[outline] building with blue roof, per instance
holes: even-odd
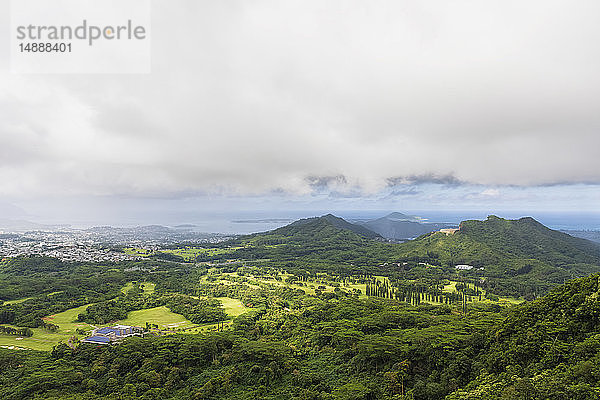
[[[110,344],[111,341],[109,337],[103,336],[98,336],[94,335],[96,336],[91,336],[82,340],[83,343],[100,344]]]
[[[118,325],[111,327],[105,327],[97,328],[92,332],[92,336],[86,338],[82,340],[82,343],[101,344],[106,344],[117,343],[125,338],[135,336],[143,337],[144,333],[143,328],[139,327],[123,325]]]

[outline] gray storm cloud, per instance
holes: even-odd
[[[25,196],[48,193],[158,196],[185,193],[257,194],[278,191],[303,195],[328,186],[337,193],[376,192],[392,185],[425,182],[456,184],[463,182],[486,185],[549,185],[557,183],[600,183],[600,50],[598,46],[600,5],[597,1],[499,1],[417,2],[395,1],[231,1],[153,1],[152,48],[152,73],[148,75],[11,75],[5,64],[0,76],[0,195]]]

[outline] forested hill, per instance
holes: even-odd
[[[410,259],[416,259],[449,268],[459,264],[469,264],[482,270],[475,269],[469,274],[482,276],[489,283],[489,289],[499,294],[519,293],[530,296],[543,294],[550,288],[573,278],[600,272],[600,246],[592,242],[549,229],[531,218],[522,218],[518,220],[508,220],[493,216],[483,221],[463,221],[460,225],[460,230],[453,234],[435,233],[424,235],[417,239],[400,245],[403,254]]]
[[[485,281],[486,289],[498,295],[535,297],[547,292],[551,288],[570,279],[600,272],[600,245],[549,229],[531,218],[507,220],[493,216],[484,221],[463,221],[456,233],[432,232],[402,244],[386,242],[373,232],[331,215],[320,217],[304,219],[272,231],[243,236],[232,241],[219,244],[219,251],[212,253],[204,252],[194,261],[251,261],[260,265],[285,269],[292,273],[311,274],[330,271],[339,274],[363,274],[384,275],[398,279],[446,278],[456,279],[458,272],[455,267],[461,263],[475,267],[469,271],[461,271],[460,275],[476,281]]]
[[[0,396],[4,399],[26,400],[143,399],[203,399],[226,400],[269,399],[377,400],[392,399],[437,400],[513,399],[546,400],[595,400],[600,396],[600,290],[598,274],[562,285],[543,298],[503,311],[494,304],[471,304],[460,311],[450,305],[420,304],[416,306],[394,299],[372,297],[364,298],[343,291],[309,294],[304,291],[278,285],[225,285],[243,299],[260,300],[263,307],[238,316],[225,331],[210,330],[199,334],[181,333],[159,337],[131,338],[116,346],[79,345],[73,348],[61,343],[50,352],[22,351],[0,348]],[[207,294],[222,293],[222,285],[215,284]]]
[[[249,235],[242,237],[241,241],[245,243],[251,242],[256,243],[294,243],[309,246],[316,244],[324,244],[333,242],[337,243],[341,240],[345,240],[348,244],[357,243],[361,243],[368,239],[382,239],[380,235],[362,226],[350,223],[341,218],[335,216],[331,214],[328,214],[323,216],[303,219],[298,220],[286,226],[267,232]]]
[[[365,227],[377,233],[386,238],[398,240],[407,240],[425,234],[445,228],[456,228],[456,224],[438,223],[428,223],[418,217],[410,216],[396,212],[379,218],[359,223]]]
[[[299,220],[287,226],[267,232],[244,236],[226,245],[244,245],[233,254],[237,259],[255,259],[319,261],[368,267],[386,263],[411,262],[425,262],[443,267],[452,268],[458,264],[469,264],[478,267],[490,267],[498,273],[510,275],[527,273],[540,266],[572,270],[575,277],[600,271],[600,245],[592,242],[549,229],[531,218],[524,218],[517,220],[507,220],[493,216],[484,221],[462,221],[459,231],[453,234],[434,232],[402,244],[384,243],[379,235],[365,228],[329,214],[325,216]],[[544,268],[537,268],[540,273]]]
[[[371,239],[378,239],[382,237],[375,232],[361,225],[353,224],[331,214],[328,214],[323,216],[298,220],[287,226],[275,230],[274,233],[282,234],[288,236],[312,232],[313,233],[319,232],[325,229],[335,228],[350,231],[360,236]]]
[[[484,221],[471,220],[462,222],[458,234],[467,236],[475,242],[482,243],[494,250],[515,257],[537,259],[556,266],[577,263],[600,264],[600,244],[574,237],[564,233],[550,229],[530,217],[523,218],[516,220],[507,220],[494,216],[490,216]]]
[[[542,298],[512,309],[506,319],[492,328],[488,334],[488,350],[481,354],[479,361],[484,367],[477,378],[469,384],[467,389],[457,390],[447,400],[484,398],[491,399],[600,399],[600,295],[599,274],[588,277],[571,281],[557,288]]]
[[[432,262],[436,260],[442,264],[453,265],[464,263],[476,266],[501,265],[515,265],[516,260],[541,263],[551,266],[566,268],[579,264],[600,266],[600,245],[584,239],[580,239],[548,228],[529,217],[516,220],[508,220],[493,216],[484,221],[468,220],[460,223],[460,230],[451,235],[437,232],[422,236],[413,241],[399,245],[405,253],[420,257],[429,257]]]

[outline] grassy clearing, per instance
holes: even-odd
[[[192,329],[187,330],[181,333],[188,334],[195,334],[203,332],[205,332],[213,330],[217,330],[222,327],[226,329],[232,326],[233,320],[227,320],[229,321],[225,321],[216,323],[211,323],[203,324],[199,325]]]
[[[4,301],[4,305],[16,304],[21,303],[34,298],[35,297],[26,297],[24,298],[12,300],[8,300]],[[64,292],[62,291],[56,291],[54,292],[49,293],[46,295],[50,296]]]
[[[61,313],[56,314],[43,318],[49,322],[50,322],[59,326],[58,334],[76,335],[76,329],[80,328],[92,330],[92,326],[86,323],[77,321],[78,315],[83,312],[83,311],[92,304],[88,304],[83,306],[67,310]]]
[[[78,339],[84,337],[76,333],[76,328],[82,328],[89,331],[93,328],[89,324],[76,321],[78,314],[82,313],[90,304],[71,309],[64,312],[49,316],[44,318],[48,322],[58,325],[59,329],[55,332],[50,332],[41,328],[36,328],[32,329],[35,334],[31,337],[22,338],[12,335],[0,335],[0,346],[14,347],[46,351],[50,351],[57,344],[61,342],[66,343],[73,335]]]
[[[30,299],[33,299],[33,297],[26,297],[24,298],[4,301],[4,305],[16,304],[21,303]]]
[[[268,284],[276,286],[287,287],[295,289],[303,290],[307,293],[314,295],[315,294],[315,290],[319,285],[311,282],[307,282],[308,286],[300,285],[302,284],[288,283],[284,281],[289,275],[285,274],[281,274],[282,280],[278,280],[270,278],[254,277],[251,278],[254,282],[259,283]]]
[[[146,322],[158,325],[160,329],[169,329],[188,328],[196,325],[181,315],[172,312],[165,306],[161,306],[148,309],[133,311],[129,313],[127,318],[116,322],[119,324],[144,327],[146,326]]]
[[[215,297],[222,303],[226,313],[231,317],[235,317],[248,311],[248,308],[244,306],[241,300],[225,297]]]
[[[64,312],[43,318],[47,321],[59,326],[58,332],[50,332],[40,328],[36,328],[32,329],[34,333],[33,337],[23,338],[11,335],[0,335],[0,346],[7,347],[30,349],[36,350],[49,351],[57,344],[61,342],[65,343],[73,336],[78,340],[86,336],[77,334],[77,328],[83,328],[89,333],[95,327],[85,323],[77,321],[77,316],[85,310],[90,304],[71,309]],[[154,308],[130,312],[127,319],[108,324],[105,326],[111,326],[118,323],[121,324],[145,327],[146,322],[158,325],[160,329],[166,329],[173,330],[198,326],[181,315],[172,312],[163,306]]]
[[[348,287],[352,289],[356,289],[360,290],[360,293],[359,298],[367,298],[366,293],[366,284],[362,283],[364,284],[350,284]],[[347,287],[345,286],[344,286],[345,288]]]
[[[452,293],[457,292],[456,287],[457,282],[455,281],[450,281],[450,283],[449,284],[444,286],[443,291],[444,292]]]
[[[195,326],[191,329],[187,329],[181,333],[190,334],[195,334],[199,333],[218,329],[222,327],[226,329],[230,327],[233,322],[234,318],[253,309],[245,307],[239,299],[235,299],[227,297],[216,297],[216,299],[220,300],[226,312],[230,318],[229,320],[215,323],[210,323],[200,324]]]
[[[50,332],[41,328],[32,329],[34,333],[32,337],[22,337],[11,335],[0,334],[0,347],[49,351],[60,342],[67,343],[70,338],[74,337],[78,340],[86,336],[78,334],[76,330],[80,327],[89,333],[96,327],[76,320],[77,318],[91,303],[83,306],[71,309],[64,312],[43,318],[49,322],[59,326],[58,332]],[[171,330],[175,331],[182,330],[182,333],[196,333],[217,328],[220,323],[213,323],[198,325],[193,323],[180,314],[173,313],[165,306],[158,307],[130,312],[127,318],[104,326],[119,324],[145,327],[146,323],[155,324],[162,330]],[[225,326],[229,326],[234,318],[248,311],[240,300],[226,297],[216,298],[221,301],[226,312],[232,320],[225,322]],[[150,282],[144,282],[144,290],[150,294],[154,289],[154,284]],[[127,290],[134,286],[131,282],[122,289]]]
[[[483,292],[481,302],[484,303],[488,303],[511,304],[519,304],[524,302],[526,300],[510,297],[499,297],[499,301],[496,301],[485,298],[486,291],[482,289],[479,289]],[[443,287],[443,292],[453,293],[457,293],[456,286],[458,282],[454,281],[449,281],[451,282]],[[480,301],[475,297],[472,298],[475,299],[475,303]],[[472,284],[469,285],[472,286]]]
[[[243,247],[221,248],[206,248],[186,247],[183,248],[175,249],[171,249],[161,250],[162,253],[166,253],[171,254],[182,257],[186,261],[191,262],[195,261],[197,257],[201,255],[210,256],[216,256],[228,254],[232,253],[236,250]]]
[[[152,255],[154,251],[147,249],[141,248],[125,247],[127,248],[123,248],[123,252],[128,255],[132,256],[143,257],[148,257]]]
[[[146,295],[152,294],[155,290],[156,284],[152,282],[140,282],[141,287]],[[134,282],[130,282],[120,290],[122,293],[126,293],[134,287]]]
[[[50,351],[57,344],[62,341],[66,342],[70,336],[60,335],[57,333],[51,333],[39,328],[33,328],[34,335],[31,337],[22,337],[11,335],[0,334],[0,347],[12,349],[14,348],[19,349],[26,349],[46,351]]]
[[[121,290],[122,293],[126,293],[130,291],[130,290],[134,288],[134,286],[133,282],[128,282]]]
[[[248,280],[245,284],[251,287],[259,288],[261,284],[265,284],[302,290],[308,294],[314,295],[317,288],[323,292],[332,292],[336,289],[335,283],[323,278],[318,278],[314,281],[301,282],[297,281],[293,283],[286,282],[285,280],[293,275],[285,273],[279,273],[278,279],[271,277],[267,278],[262,276],[244,275]],[[201,278],[201,283],[234,285],[239,283],[227,279],[227,277],[236,278],[241,276],[235,272],[221,274],[221,279],[210,281],[205,277]],[[347,284],[340,283],[339,286],[341,289],[346,291],[354,289],[358,289],[361,291],[360,298],[366,298],[366,284]],[[382,281],[385,278],[381,277]]]
[[[300,284],[283,282],[287,278],[293,275],[283,273],[279,275],[282,277],[282,281],[258,279],[260,281],[277,284],[281,286],[286,286],[297,289],[301,289],[310,294],[315,294],[315,290],[318,289],[324,292],[333,292],[339,283],[339,288],[345,291],[356,289],[361,291],[360,298],[366,298],[366,284],[362,283],[347,284],[343,283],[335,282],[325,279],[319,277],[314,281],[303,282],[304,285]],[[376,277],[382,281],[388,278],[380,277]]]
[[[523,299],[519,299],[511,297],[500,297],[499,303],[522,304],[520,303],[522,303],[526,301]],[[488,301],[492,301],[487,299],[486,299]]]
[[[146,295],[154,293],[156,285],[155,283],[151,282],[142,282],[140,287],[141,287]]]
[[[158,253],[170,254],[181,257],[187,262],[191,262],[195,261],[197,257],[201,255],[212,256],[225,255],[233,252],[242,247],[222,248],[207,248],[185,247],[174,249],[164,249],[156,251],[142,248],[128,247],[123,248],[123,252],[128,255],[139,257],[149,257]]]

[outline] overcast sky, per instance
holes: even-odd
[[[7,28],[0,41],[0,213],[46,216],[51,213],[67,220],[71,212],[88,213],[97,210],[144,204],[161,216],[183,201],[208,210],[226,207],[289,209],[307,208],[398,209],[481,208],[598,210],[600,202],[600,34],[599,1],[311,1],[231,1],[165,0],[152,2],[152,74],[140,75],[18,75],[9,73]],[[8,27],[8,0],[0,0],[0,25]]]

